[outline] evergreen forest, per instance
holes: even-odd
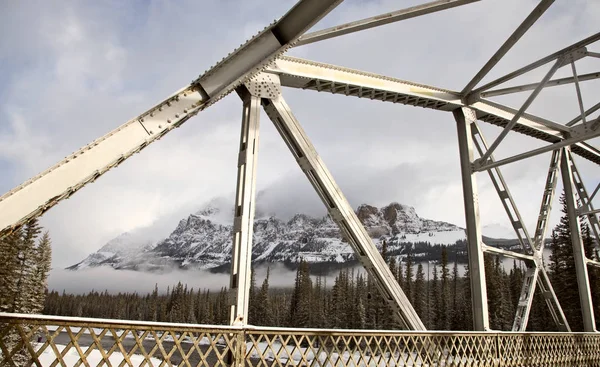
[[[249,323],[255,325],[323,328],[368,329],[399,329],[390,309],[379,294],[373,281],[364,272],[347,269],[340,270],[331,284],[327,284],[327,277],[311,274],[309,264],[303,261],[297,269],[293,289],[270,288],[269,273],[259,286],[253,276],[250,297]],[[54,315],[208,324],[229,324],[228,290],[224,287],[219,291],[195,290],[180,282],[163,291],[156,287],[151,294],[126,293],[112,294],[94,291],[84,295],[76,295],[51,291],[47,296],[43,313]],[[433,266],[431,277],[427,277],[422,263],[415,264],[410,252],[401,263],[388,254],[384,243],[381,254],[427,328],[433,330],[471,330],[472,320],[469,269],[460,273],[458,262],[449,262],[447,249],[442,248],[439,261]],[[573,331],[583,331],[570,230],[563,199],[563,216],[551,234],[551,255],[547,268],[555,292]],[[511,330],[526,268],[517,260],[509,270],[502,266],[500,258],[485,254],[485,264],[490,325],[493,330]],[[539,288],[534,298],[528,325],[529,331],[555,331],[556,327]],[[600,320],[600,268],[588,267],[597,324]],[[587,225],[581,225],[586,255],[592,259],[600,259]]]

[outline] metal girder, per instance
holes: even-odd
[[[300,46],[344,35],[372,28],[379,26],[412,18],[444,10],[462,5],[479,1],[481,0],[440,0],[411,7],[397,11],[383,14],[368,18],[339,25],[318,31],[314,32],[308,33],[301,37],[295,46]]]
[[[341,2],[341,0],[300,0],[283,17],[266,28],[190,84],[135,118],[69,156],[55,165],[0,197],[0,236],[7,234],[31,219],[39,216],[62,200],[69,197],[81,188],[171,131],[205,108],[222,98],[282,53],[302,34]]]
[[[554,2],[554,0],[542,0],[504,43],[483,67],[463,89],[460,93],[465,96],[470,93],[475,86],[480,82],[516,43]]]
[[[574,180],[573,169],[573,162],[570,156],[568,147],[564,147],[561,159],[561,171],[567,207],[567,212],[569,220],[573,253],[576,270],[578,287],[583,324],[585,332],[595,332],[595,320],[592,302],[587,268],[587,264],[582,240],[580,222],[577,214],[576,199],[576,188]]]
[[[552,54],[538,60],[510,73],[486,84],[474,90],[473,93],[477,94],[483,91],[490,89],[506,82],[526,73],[555,60],[565,55],[570,54],[570,57],[566,60],[569,62],[587,56],[588,51],[584,47],[599,40],[600,40],[600,32],[560,50]]]
[[[260,97],[250,93],[245,85],[236,89],[243,102],[242,122],[238,157],[237,184],[234,211],[232,258],[230,278],[230,325],[248,325],[249,293],[251,285],[251,268],[252,246],[255,205],[256,172],[259,143]]]
[[[563,147],[570,146],[596,137],[600,136],[600,119],[596,119],[595,121],[588,123],[587,130],[585,133],[578,136],[565,139],[553,144],[531,150],[527,152],[521,153],[514,156],[502,159],[496,161],[488,160],[484,162],[479,160],[475,162],[474,167],[475,171],[483,171],[493,169],[506,164],[511,163],[545,153],[558,150]]]
[[[485,331],[489,329],[489,322],[485,273],[482,245],[482,236],[480,224],[478,196],[475,174],[472,170],[472,166],[474,155],[474,146],[471,131],[472,126],[476,119],[474,111],[463,106],[453,111],[454,117],[457,123],[460,162],[466,223],[468,254],[472,298],[473,326],[475,331]]]
[[[483,244],[481,247],[484,252],[510,258],[527,262],[531,263],[534,261],[534,257],[531,255],[516,252],[502,249],[496,247]]]
[[[572,162],[572,173],[574,186],[580,201],[581,206],[575,211],[581,216],[583,215],[587,217],[589,223],[592,231],[596,239],[600,242],[600,224],[597,217],[594,212],[595,212],[594,207],[585,187],[583,180],[571,155],[569,154],[570,161]],[[589,211],[586,214],[585,211]]]
[[[588,265],[600,268],[600,261],[598,261],[590,259],[586,259],[586,261]]]
[[[544,245],[544,241],[547,230],[549,218],[551,212],[557,184],[559,169],[562,153],[562,149],[553,151],[551,158],[546,181],[545,183],[544,190],[534,236],[534,246],[539,253],[543,253]]]
[[[530,255],[535,253],[532,240],[524,223],[517,207],[502,175],[499,168],[488,170],[489,177],[500,199],[521,246],[525,253]],[[475,121],[471,126],[471,130],[473,137],[473,143],[481,157],[488,151],[488,146],[485,138],[479,128]],[[490,155],[490,161],[494,161],[493,155]]]
[[[486,153],[477,161],[481,162],[485,162],[491,155],[506,136],[512,129],[517,123],[520,118],[535,99],[550,79],[562,64],[564,59],[559,58],[546,74],[542,80],[535,89],[530,95],[518,111],[513,117],[510,122],[506,125],[499,135],[495,140],[490,146]]]
[[[584,112],[583,116],[585,116],[586,117],[600,109],[600,102],[599,102]],[[564,125],[568,126],[571,126],[582,120],[582,116],[580,113],[579,115],[571,120]]]
[[[575,63],[572,60],[571,65],[571,66],[575,83],[576,91],[577,94],[581,117],[583,124],[587,123],[586,122],[586,117],[580,88],[579,83],[580,78],[577,74]]]
[[[284,56],[276,60],[267,70],[280,76],[282,86],[310,90],[323,91],[350,96],[380,100],[390,102],[442,110],[450,111],[462,105],[460,97],[457,93],[424,85],[408,82],[402,80],[375,74],[297,58]]]
[[[596,58],[600,58],[600,53],[596,52],[594,52],[588,51],[587,53],[586,51],[586,56],[594,57]]]
[[[278,59],[266,69],[270,72],[280,76],[282,86],[378,100],[439,110],[451,111],[464,105],[458,93],[376,74],[302,59],[284,56]],[[514,126],[513,131],[552,143],[562,141],[564,135],[570,133],[570,128],[535,116],[524,113]],[[502,127],[506,126],[514,117],[517,111],[497,103],[485,100],[479,100],[468,106],[476,110],[477,118],[485,122]],[[572,147],[573,152],[595,163],[600,164],[600,151],[583,143],[578,143]]]
[[[522,92],[535,89],[539,83],[532,83],[528,84],[520,85],[517,86],[491,90],[479,93],[481,98],[485,98],[499,96],[514,93]],[[545,88],[556,86],[560,86],[569,84],[577,82],[575,77],[566,77],[564,78],[554,79],[547,82]],[[590,73],[578,76],[578,81],[587,81],[596,79],[600,78],[600,71],[595,73]]]
[[[514,200],[499,168],[489,169],[488,173],[500,199],[511,224],[523,249],[528,256],[520,256],[520,260],[532,260],[524,262],[528,269],[525,275],[516,309],[512,331],[525,331],[527,325],[536,286],[538,284],[549,308],[552,316],[559,330],[570,330],[565,316],[544,268],[542,257],[542,252],[538,250],[527,229]],[[474,144],[482,157],[488,149],[487,142],[475,121],[471,124]],[[506,251],[496,251],[496,253],[513,258],[519,258],[514,252]],[[489,158],[493,163],[494,159],[491,154]],[[483,248],[490,252],[489,249]]]
[[[387,265],[379,253],[365,229],[333,178],[331,174],[317,153],[315,148],[292,113],[289,107],[283,98],[280,96],[274,99],[263,99],[262,103],[265,111],[273,123],[317,193],[325,205],[331,218],[337,223],[344,237],[354,250],[358,258],[375,281],[385,300],[391,306],[402,325],[407,329],[416,330],[425,330],[425,327]]]

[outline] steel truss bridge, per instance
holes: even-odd
[[[600,102],[586,110],[583,106],[580,83],[600,77],[600,73],[578,75],[576,65],[583,58],[600,58],[600,53],[587,48],[600,40],[600,32],[481,86],[483,79],[555,1],[541,0],[461,91],[453,91],[338,66],[285,56],[287,49],[469,4],[480,0],[440,0],[310,33],[305,32],[343,1],[339,0],[300,0],[288,12],[179,91],[0,197],[0,236],[5,236],[43,213],[234,91],[242,99],[243,113],[239,151],[231,278],[231,326],[182,325],[5,314],[0,314],[0,353],[5,364],[16,365],[12,358],[24,352],[36,366],[45,352],[51,351],[55,356],[54,365],[66,365],[68,353],[76,353],[77,365],[87,365],[90,353],[99,351],[103,362],[110,366],[111,354],[122,353],[124,364],[131,365],[134,353],[140,354],[148,365],[154,355],[170,366],[173,356],[186,365],[244,364],[253,365],[487,365],[600,365],[600,336],[597,332],[587,267],[600,267],[599,259],[586,258],[579,222],[587,220],[598,245],[600,227],[592,201],[600,188],[600,183],[590,194],[574,161],[577,157],[600,165],[600,151],[589,142],[600,135],[600,119],[590,117],[600,109]],[[451,112],[456,121],[466,221],[474,332],[428,332],[407,298],[281,93],[283,87],[326,92]],[[334,220],[404,328],[410,331],[358,331],[264,328],[247,325],[260,109],[265,111]],[[564,185],[584,331],[573,334],[541,260],[558,179]],[[511,332],[495,332],[489,328],[484,252],[522,260],[527,268]],[[548,152],[552,152],[534,234],[528,231],[501,172],[502,166]],[[480,172],[488,173],[521,245],[522,252],[503,250],[482,243],[476,175]],[[528,108],[544,88],[573,83],[580,111],[571,121],[553,121],[527,113]],[[535,290],[539,288],[560,333],[525,333]],[[495,159],[493,154],[511,130],[543,142],[544,146],[507,158]],[[528,91],[529,96],[518,110],[490,101],[490,97]],[[538,83],[503,86],[514,79],[549,64],[550,68]],[[496,125],[503,130],[488,144],[479,126],[480,122]],[[60,333],[68,334],[68,345],[61,351],[53,339]],[[572,69],[572,77],[553,79],[554,74],[563,67]],[[82,334],[91,334],[92,343],[84,349],[79,341]],[[45,343],[32,343],[32,335],[44,334]],[[103,347],[103,338],[115,339],[111,348]],[[143,344],[147,338],[156,341],[151,349]],[[11,334],[19,341],[15,344],[5,342]],[[135,342],[126,344],[127,334]]]

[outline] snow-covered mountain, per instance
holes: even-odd
[[[229,264],[231,257],[232,235],[232,223],[233,213],[210,204],[202,210],[180,221],[177,227],[167,238],[154,244],[134,242],[128,234],[124,234],[114,239],[79,263],[68,268],[73,270],[102,265],[107,265],[117,269],[150,270],[166,270],[173,267],[186,268],[215,269]],[[273,216],[263,218],[258,212],[254,227],[253,250],[253,262],[265,262],[296,263],[303,259],[312,263],[339,263],[354,260],[354,252],[347,243],[343,241],[338,227],[329,217],[317,218],[302,214],[297,214],[287,221]],[[449,223],[420,218],[413,207],[395,203],[379,208],[364,204],[356,210],[357,215],[378,247],[386,240],[390,252],[400,253],[409,244],[428,242],[433,245],[451,245],[466,238],[464,229]]]
[[[127,259],[139,258],[140,261],[143,261],[143,254],[152,249],[152,242],[142,238],[144,237],[127,232],[125,232],[118,236],[108,242],[96,252],[92,253],[85,259],[79,263],[66,269],[81,269],[103,265],[111,265]]]

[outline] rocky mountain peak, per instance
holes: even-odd
[[[407,232],[408,233],[420,233],[423,226],[421,220],[413,207],[412,207],[394,202],[387,206],[382,208],[383,217],[392,229],[393,233]]]
[[[132,249],[134,245],[129,246],[131,240],[129,234],[124,234],[107,243],[102,249],[71,268],[76,269],[89,266],[108,265],[120,269],[147,269],[166,270],[173,267],[215,269],[228,269],[231,258],[233,211],[229,201],[213,201],[197,212],[180,221],[174,231],[167,237],[154,245],[132,253],[118,252],[114,249],[125,248]],[[299,213],[286,221],[274,216],[255,218],[252,257],[254,262],[281,262],[289,264],[297,263],[302,259],[314,263],[338,263],[355,260],[354,252],[342,238],[338,227],[328,216],[315,217]],[[356,212],[359,219],[365,226],[374,243],[379,246],[384,239],[388,242],[390,251],[400,252],[408,243],[427,243],[445,245],[450,245],[465,238],[464,230],[454,225],[420,218],[413,207],[394,202],[381,208],[366,204],[359,206]]]

